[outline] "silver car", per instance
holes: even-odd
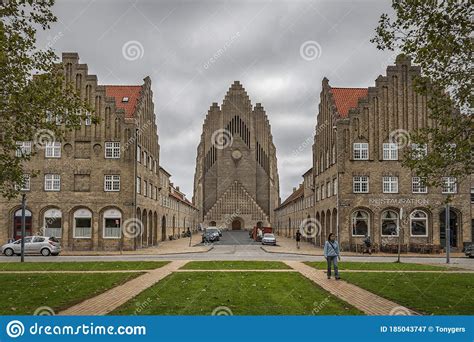
[[[267,233],[263,235],[262,241],[262,245],[276,245],[276,239],[274,235],[275,234]]]
[[[60,244],[58,239],[53,237],[37,236],[26,236],[25,241],[24,248],[25,254],[40,254],[44,256],[55,255],[59,254],[61,250]],[[1,253],[7,256],[20,255],[21,253],[21,239],[6,244],[1,247]]]

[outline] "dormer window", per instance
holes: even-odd
[[[129,97],[123,97],[122,99],[122,103],[128,103],[129,101]]]

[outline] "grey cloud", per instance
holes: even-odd
[[[390,12],[390,3],[382,1],[210,1],[127,1],[123,0],[79,1],[58,0],[54,10],[61,21],[48,32],[42,33],[39,40],[40,47],[50,43],[59,54],[63,51],[77,51],[91,73],[96,73],[101,84],[140,84],[145,76],[151,75],[161,148],[161,163],[173,175],[172,180],[191,197],[197,147],[204,118],[212,102],[221,102],[233,80],[241,80],[253,103],[262,102],[269,118],[278,156],[282,199],[302,181],[301,176],[312,164],[310,140],[314,132],[322,77],[327,76],[333,86],[370,86],[388,63],[393,62],[394,53],[378,51],[370,41],[381,12]],[[131,40],[139,41],[143,47],[143,57],[135,61],[126,60],[122,55],[122,45]],[[309,62],[300,56],[300,45],[309,40],[317,41],[321,45],[320,57]]]

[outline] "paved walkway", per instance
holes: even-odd
[[[104,315],[110,312],[134,297],[144,290],[148,288],[186,264],[189,261],[183,260],[178,261],[174,261],[162,267],[152,270],[147,273],[125,283],[109,290],[95,297],[86,300],[78,304],[58,313],[60,315]]]
[[[342,280],[328,279],[325,273],[321,270],[315,269],[300,262],[292,261],[286,261],[285,263],[302,274],[304,276],[311,280],[333,295],[350,304],[368,315],[417,315],[418,313],[391,301]]]

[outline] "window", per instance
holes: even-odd
[[[91,114],[90,112],[86,112],[85,124],[86,126],[90,126],[91,124]]]
[[[421,177],[412,177],[412,192],[415,193],[427,193],[427,186],[423,184]]]
[[[141,192],[141,179],[142,178],[138,177],[136,179],[136,191],[139,195]]]
[[[398,160],[398,145],[395,143],[384,143],[383,146],[383,160]]]
[[[425,144],[411,144],[411,148],[413,152],[413,158],[416,159],[420,159],[424,158],[427,154],[427,145]]]
[[[369,216],[366,211],[358,210],[352,214],[352,235],[355,236],[363,236],[368,235],[370,231],[369,228]]]
[[[336,195],[337,195],[338,191],[338,182],[337,178],[334,178],[333,181],[333,194]]]
[[[381,232],[382,236],[398,236],[399,227],[399,223],[398,214],[395,212],[391,210],[387,210],[382,213],[382,215]]]
[[[145,150],[143,153],[143,163],[145,167],[147,167],[148,157],[147,158],[147,153]]]
[[[17,147],[16,152],[16,156],[19,157],[30,155],[32,151],[32,142],[30,141],[24,141],[22,142],[18,142],[16,143]]]
[[[457,187],[456,178],[454,177],[443,177],[442,193],[445,194],[453,194],[457,192]]]
[[[105,210],[103,221],[104,228],[103,235],[104,238],[120,238],[121,236],[121,212],[115,209],[110,209],[106,211]]]
[[[61,143],[59,142],[48,142],[46,143],[45,154],[45,158],[60,158],[61,156]]]
[[[329,198],[331,195],[331,186],[330,182],[328,182],[326,183],[327,197]]]
[[[319,201],[320,201],[321,197],[320,199],[321,195],[320,197],[320,192],[319,187],[316,187],[316,200]]]
[[[120,142],[105,142],[105,158],[108,159],[116,159],[120,158]]]
[[[471,203],[474,203],[474,187],[471,187],[471,192],[470,190],[471,197],[470,195],[471,201]]]
[[[336,147],[333,143],[332,148],[332,163],[335,164],[336,162]]]
[[[49,237],[54,237],[61,238],[62,234],[62,214],[60,210],[56,209],[50,209],[45,212],[44,217],[44,228],[43,235]]]
[[[30,191],[30,178],[31,178],[29,174],[23,174],[23,180],[22,184],[17,184],[19,185],[15,187],[21,191]]]
[[[129,97],[123,97],[122,99],[122,103],[128,103],[129,101]]]
[[[137,162],[141,163],[141,147],[139,146],[137,146],[136,156],[137,160]]]
[[[353,192],[356,193],[368,193],[369,191],[369,177],[367,176],[354,176],[353,179]]]
[[[121,191],[120,190],[120,175],[105,175],[104,178],[104,191],[109,192]]]
[[[382,177],[383,183],[383,193],[398,193],[398,177],[396,176],[384,176]]]
[[[353,146],[353,152],[354,160],[368,160],[368,143],[354,143]]]
[[[45,183],[44,188],[45,186],[45,191],[60,191],[61,184],[60,175],[58,174],[45,174]]]
[[[428,235],[427,226],[427,219],[428,219],[427,215],[424,211],[420,210],[414,210],[410,215],[410,219],[411,235],[414,236],[426,236]]]
[[[149,188],[148,193],[151,199],[152,198],[153,200],[154,196],[153,191],[153,187],[152,183],[149,183]]]
[[[143,192],[144,197],[147,197],[148,195],[148,190],[147,181],[144,181],[144,185]]]
[[[92,214],[89,210],[85,209],[79,209],[74,212],[74,217],[73,238],[91,238],[92,234]]]
[[[150,155],[149,160],[149,161],[148,165],[150,170],[153,170],[153,159]]]
[[[325,199],[326,192],[324,183],[321,187],[321,199]]]

